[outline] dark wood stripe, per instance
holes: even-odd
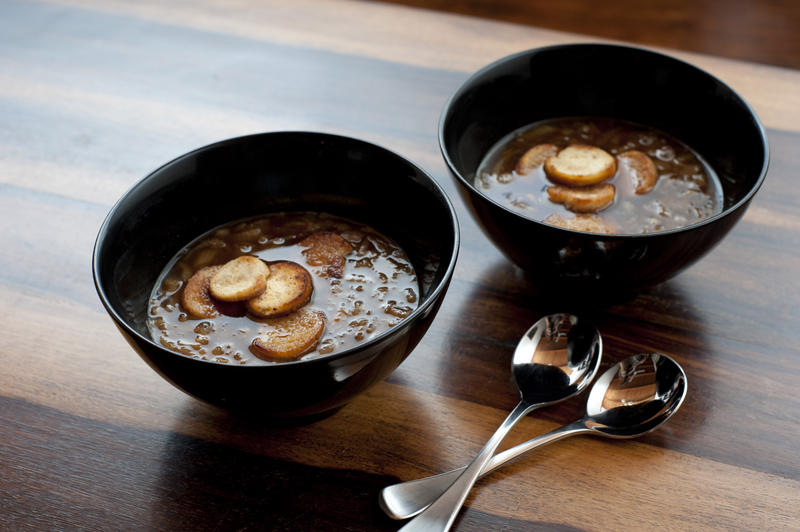
[[[376,504],[378,490],[398,479],[358,471],[318,468],[273,459],[226,446],[175,434],[112,425],[70,415],[19,400],[0,398],[0,411],[6,436],[0,442],[0,455],[15,456],[14,461],[3,460],[0,498],[3,502],[3,521],[5,529],[81,529],[89,523],[92,529],[206,530],[394,530],[396,525],[381,512]],[[343,528],[344,515],[354,520]]]
[[[387,0],[396,3],[452,12],[557,30],[641,43],[766,63],[793,68],[800,68],[800,41],[796,29],[800,24],[800,6],[791,0],[773,0],[769,2],[754,0],[660,0],[643,4],[634,0],[622,0],[600,3],[589,0],[563,0],[556,5],[546,0],[476,0],[468,2],[459,2],[451,0]]]
[[[401,524],[386,517],[377,506],[378,490],[399,480],[390,476],[369,474],[355,470],[315,467],[270,458],[229,445],[210,442],[175,433],[138,429],[95,421],[15,399],[0,396],[0,419],[6,435],[0,442],[0,457],[14,455],[14,461],[3,460],[0,465],[4,482],[0,486],[4,528],[16,530],[39,529],[83,529],[91,522],[91,529],[205,530],[336,531],[366,531],[395,530]],[[553,523],[536,523],[517,521],[467,509],[459,519],[459,530],[540,530],[573,531],[578,529]]]

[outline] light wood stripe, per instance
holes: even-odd
[[[183,1],[166,3],[150,0],[135,2],[116,0],[100,3],[89,0],[57,0],[59,4],[126,16],[133,16],[154,22],[234,35],[254,40],[327,50],[433,68],[458,70],[469,73],[505,55],[540,46],[573,42],[613,42],[583,36],[500,22],[487,21],[456,15],[425,11],[425,18],[418,16],[419,9],[393,5],[335,0],[301,0],[287,3],[280,0],[224,2],[220,0]],[[796,131],[800,130],[800,73],[791,70],[670,50],[661,50],[707,70],[726,81],[752,105],[767,127]],[[309,14],[296,24],[286,24],[298,12]],[[355,40],[352,33],[354,25],[362,34]],[[769,85],[762,84],[765,76],[772,78]]]

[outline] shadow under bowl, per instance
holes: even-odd
[[[767,139],[763,126],[749,105],[724,82],[686,62],[655,52],[629,46],[598,44],[570,44],[533,49],[500,59],[475,73],[460,87],[445,106],[439,124],[440,149],[470,211],[491,241],[511,260],[528,273],[540,291],[577,300],[601,302],[627,296],[672,277],[710,251],[739,220],[766,176],[769,154]],[[487,197],[474,186],[477,170],[484,156],[500,139],[523,126],[546,119],[583,116],[617,118],[657,128],[686,143],[703,157],[719,175],[723,190],[723,209],[719,214],[682,228],[647,234],[591,234],[556,227],[528,218]]]
[[[313,132],[274,132],[231,139],[197,149],[160,167],[131,188],[112,208],[98,234],[93,257],[94,282],[100,299],[124,337],[147,363],[173,385],[196,398],[227,409],[275,420],[308,420],[335,411],[365,389],[389,375],[417,345],[436,314],[453,273],[459,246],[459,229],[454,209],[444,192],[429,175],[405,159],[381,147],[352,138]],[[233,365],[195,359],[172,352],[152,339],[146,324],[149,296],[164,267],[186,244],[214,227],[239,219],[275,212],[320,211],[367,224],[396,241],[406,251],[418,274],[421,287],[418,308],[399,324],[356,347],[317,358],[269,365]]]

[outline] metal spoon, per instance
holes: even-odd
[[[501,441],[516,422],[536,408],[562,401],[579,393],[592,381],[599,367],[602,348],[600,336],[593,324],[568,314],[554,314],[540,319],[526,332],[515,349],[512,364],[512,371],[521,395],[521,400],[475,458],[438,498],[401,529],[407,531],[449,530],[469,491]],[[382,491],[381,498],[386,499],[386,491],[392,487]]]
[[[479,475],[485,475],[509,461],[529,451],[572,435],[589,433],[614,438],[633,438],[651,431],[665,422],[678,410],[686,395],[686,377],[681,367],[673,360],[665,355],[655,353],[636,355],[616,364],[604,373],[593,386],[587,401],[587,414],[581,419],[494,455]],[[404,519],[412,517],[422,511],[440,496],[466,468],[461,468],[434,476],[388,486],[381,492],[380,501],[383,510],[393,519]]]

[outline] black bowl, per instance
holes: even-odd
[[[542,293],[553,293],[599,302],[615,296],[628,296],[644,287],[664,281],[698,260],[723,238],[743,214],[767,174],[768,148],[765,130],[749,105],[729,87],[701,69],[668,56],[635,47],[599,44],[571,44],[533,49],[501,59],[476,72],[459,88],[444,108],[439,127],[440,147],[445,160],[475,218],[496,246],[530,275]],[[485,196],[472,184],[483,156],[500,138],[521,127],[540,120],[570,116],[614,117],[655,127],[681,140],[701,154],[716,171],[723,185],[724,204],[722,213],[684,228],[643,235],[598,235],[559,228],[524,217]]]
[[[224,141],[190,152],[157,169],[130,189],[113,207],[100,230],[94,249],[93,268],[95,284],[101,301],[130,345],[165,379],[192,396],[227,409],[251,413],[267,418],[305,418],[332,412],[371,385],[387,377],[415,347],[434,318],[452,276],[459,245],[459,231],[454,209],[442,189],[421,169],[386,149],[356,139],[311,132],[281,132],[253,135]],[[148,298],[160,272],[177,251],[196,237],[217,226],[241,218],[282,211],[318,211],[346,217],[369,225],[398,242],[407,252],[418,273],[425,278],[417,309],[400,324],[360,346],[315,359],[261,366],[229,365],[194,359],[169,351],[152,340],[146,325]]]

